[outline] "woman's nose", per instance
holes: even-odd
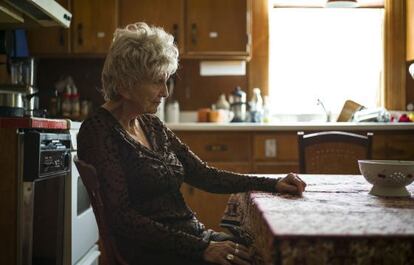
[[[166,84],[165,83],[162,87],[161,96],[165,98],[167,98],[169,95],[168,89]]]

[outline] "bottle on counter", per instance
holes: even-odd
[[[253,94],[252,98],[250,102],[250,121],[255,123],[262,122],[263,112],[263,100],[261,94],[260,88],[253,88]]]
[[[71,105],[71,119],[74,120],[79,120],[81,115],[80,114],[80,96],[76,87],[77,86],[72,86]]]
[[[92,102],[90,100],[86,99],[87,100],[82,100],[81,103],[80,115],[81,115],[80,119],[83,120],[87,118],[90,114],[92,110]]]
[[[171,123],[178,123],[179,121],[180,110],[178,101],[176,100],[170,100],[166,105],[166,122]]]
[[[230,108],[230,104],[226,99],[226,98],[225,94],[221,94],[218,99],[216,103],[215,102],[216,109],[220,109],[229,110]]]
[[[71,118],[72,106],[72,92],[71,87],[70,85],[66,85],[65,90],[62,97],[62,110],[61,115],[66,118]]]
[[[56,118],[61,116],[61,96],[57,89],[54,92],[54,94],[50,99],[49,101],[48,114],[50,117]]]
[[[264,96],[263,108],[263,112],[262,121],[265,123],[269,123],[271,120],[270,107],[269,96]]]
[[[233,116],[232,122],[245,122],[246,120],[246,104],[247,106],[246,97],[246,93],[242,90],[240,86],[237,86],[231,93],[229,96],[230,109],[234,114],[234,118]]]

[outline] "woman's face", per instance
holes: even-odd
[[[128,105],[132,108],[139,114],[144,114],[149,113],[153,114],[157,112],[157,109],[163,97],[168,97],[168,92],[166,84],[167,79],[162,79],[154,82],[144,82],[140,84],[136,87],[130,90],[124,90],[121,94]]]

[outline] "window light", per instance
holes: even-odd
[[[328,0],[326,4],[326,7],[337,8],[351,8],[358,7],[358,4],[356,0]]]

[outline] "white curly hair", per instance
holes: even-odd
[[[109,51],[106,57],[102,73],[102,91],[105,101],[113,100],[119,97],[118,87],[122,87],[131,90],[136,88],[139,84],[146,81],[155,82],[167,78],[177,70],[178,64],[178,49],[174,43],[174,39],[172,35],[166,32],[161,27],[149,26],[141,21],[137,23],[130,24],[123,28],[118,28],[114,33],[113,41]]]

